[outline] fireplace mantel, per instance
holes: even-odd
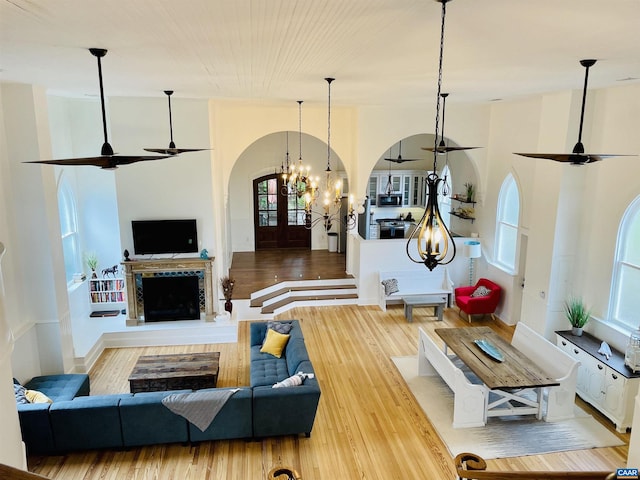
[[[204,295],[205,299],[204,306],[204,313],[209,318],[214,315],[214,301],[212,279],[212,269],[214,258],[205,259],[198,257],[191,258],[176,258],[166,259],[136,260],[126,261],[122,263],[124,271],[127,296],[127,313],[126,326],[137,326],[144,310],[140,311],[137,292],[136,275],[142,276],[174,272],[204,271]]]

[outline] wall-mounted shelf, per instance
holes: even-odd
[[[473,223],[475,221],[475,217],[467,214],[465,214],[460,211],[453,210],[449,212],[452,215],[465,220],[469,220]],[[469,201],[465,198],[456,197],[452,196],[451,199],[460,203],[461,204],[471,205],[474,210],[476,201]]]
[[[468,201],[465,197],[465,199],[458,197],[450,197],[451,199],[461,203],[470,204],[474,205],[475,207],[476,201]]]
[[[475,217],[472,217],[464,215],[455,211],[450,211],[449,213],[452,215],[462,219],[469,220],[473,223],[475,219]]]

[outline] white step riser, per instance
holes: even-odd
[[[297,307],[329,306],[356,304],[358,303],[358,298],[353,298],[351,299],[335,299],[317,300],[297,301],[283,306],[279,308],[274,311],[274,315],[280,314]]]
[[[250,297],[252,299],[258,298],[269,294],[270,293],[286,288],[305,287],[321,285],[324,286],[351,286],[355,288],[356,286],[354,279],[328,279],[312,280],[290,281],[281,282],[252,293]]]
[[[262,308],[267,307],[284,299],[288,298],[303,297],[314,296],[323,297],[327,297],[333,295],[358,294],[357,289],[354,288],[350,289],[321,290],[319,290],[290,291],[268,300],[263,303]]]

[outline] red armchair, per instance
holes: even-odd
[[[493,314],[501,298],[501,287],[495,283],[485,278],[480,278],[475,286],[471,286],[459,287],[454,289],[456,306],[460,309],[458,310],[467,314],[470,323],[472,319],[472,315],[480,315]],[[480,286],[482,286],[489,290],[488,294],[483,296],[472,296],[473,292]]]

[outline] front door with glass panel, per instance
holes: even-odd
[[[254,180],[254,215],[255,249],[286,248],[311,248],[311,231],[305,225],[304,197],[297,197],[295,192],[283,196],[284,186],[281,177],[275,174],[271,174]]]

